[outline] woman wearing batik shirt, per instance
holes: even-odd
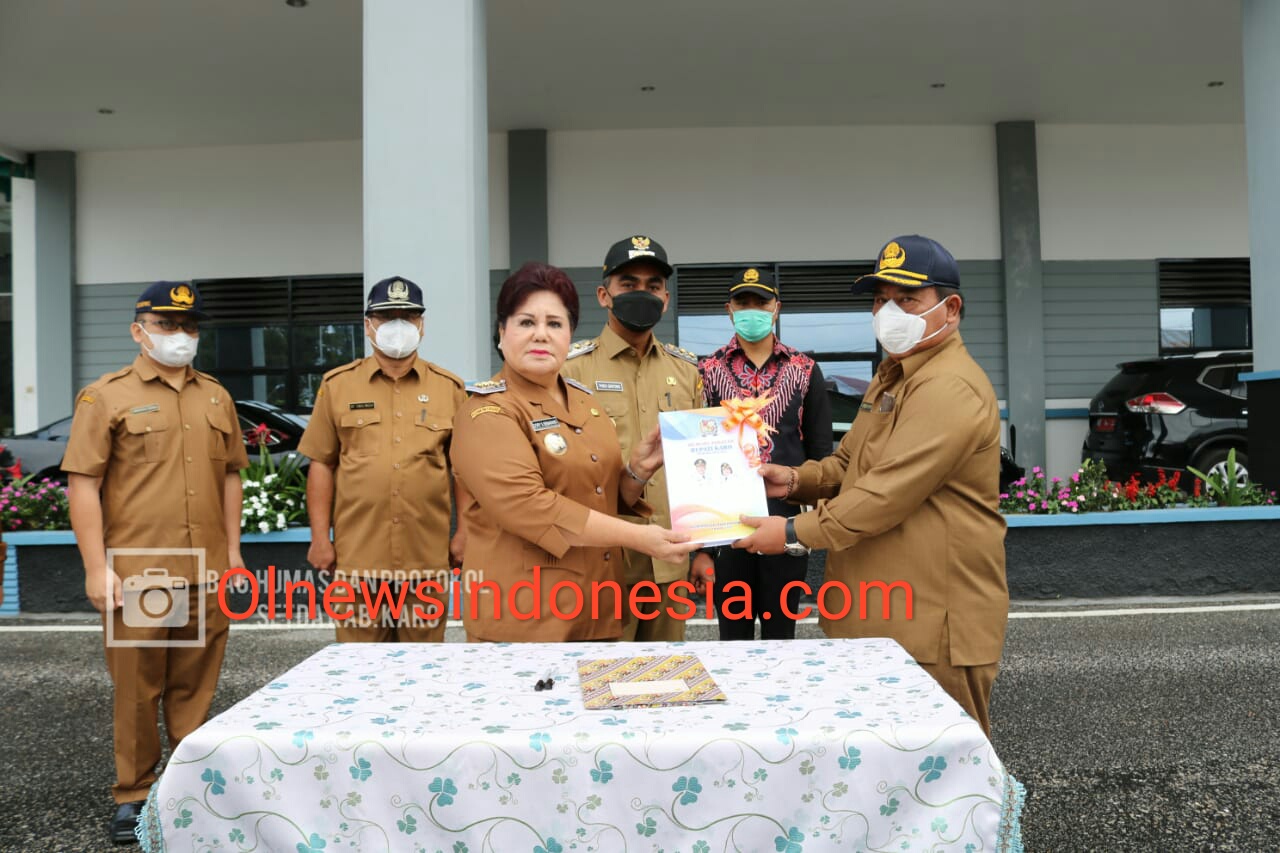
[[[751,267],[738,272],[731,284],[726,308],[735,330],[734,339],[699,364],[709,407],[734,398],[767,397],[771,400],[758,414],[775,430],[764,437],[760,450],[761,462],[796,466],[809,459],[823,459],[832,452],[832,428],[830,404],[820,368],[812,358],[780,342],[773,331],[782,304],[771,272]],[[722,596],[740,594],[725,588],[731,581],[741,581],[751,589],[751,618],[733,618],[721,610],[718,614],[720,640],[755,639],[755,621],[759,619],[763,639],[793,639],[796,625],[781,609],[782,590],[789,582],[804,580],[808,566],[808,556],[762,555],[724,547],[698,553],[694,560],[694,577],[705,576],[713,558],[715,585]],[[796,508],[780,499],[768,500],[770,515],[792,515]],[[787,593],[788,610],[793,613],[799,609],[800,589],[794,588]],[[734,616],[741,609],[731,606]]]

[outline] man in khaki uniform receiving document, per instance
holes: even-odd
[[[988,704],[1002,650],[1008,611],[1004,545],[1005,523],[998,509],[1000,454],[998,404],[987,376],[966,350],[958,331],[963,306],[957,262],[940,243],[910,234],[889,242],[881,251],[876,271],[855,281],[854,292],[874,292],[873,329],[888,357],[880,364],[853,425],[832,456],[795,467],[763,465],[768,495],[818,507],[790,518],[747,519],[758,531],[733,546],[758,552],[776,553],[805,546],[828,550],[827,580],[845,584],[849,595],[828,594],[821,625],[829,637],[890,637],[898,641],[990,735]],[[865,618],[860,613],[867,583],[866,610]]]
[[[598,303],[610,311],[606,326],[596,339],[573,344],[561,373],[588,386],[615,424],[624,460],[635,444],[656,426],[659,412],[685,410],[704,406],[703,389],[694,354],[657,340],[651,332],[670,304],[667,281],[673,271],[663,247],[650,237],[638,235],[616,242],[608,251],[603,268],[604,280],[597,290]],[[638,614],[658,614],[653,619],[633,618],[623,633],[624,641],[676,641],[684,639],[684,622],[667,614],[668,607],[681,614],[690,608],[670,598],[671,584],[688,578],[689,562],[666,563],[636,552],[625,551],[627,591],[644,580],[657,584],[662,594],[662,602],[645,604],[643,596],[636,601]],[[653,508],[652,523],[671,528],[664,469],[659,469],[644,489],[643,500]]]
[[[321,572],[336,569],[339,578],[355,586],[354,616],[335,622],[339,642],[443,642],[447,617],[421,619],[414,608],[426,609],[416,593],[417,585],[432,579],[448,590],[450,565],[461,565],[459,553],[451,563],[450,542],[451,481],[448,455],[454,414],[466,398],[460,378],[418,356],[425,308],[421,289],[411,281],[396,277],[379,281],[370,291],[366,311],[366,332],[374,347],[374,354],[326,373],[298,451],[311,458],[307,491],[312,540],[308,561]]]

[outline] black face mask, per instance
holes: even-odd
[[[612,297],[613,303],[611,313],[626,328],[635,332],[643,332],[652,329],[662,317],[664,306],[663,298],[644,291],[629,291]]]

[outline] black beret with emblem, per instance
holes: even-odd
[[[206,320],[209,316],[203,309],[202,297],[195,285],[183,282],[161,281],[149,286],[138,299],[135,305],[135,315],[148,312],[167,314],[185,313]]]
[[[950,252],[937,242],[929,238],[918,235],[904,235],[889,241],[879,253],[874,273],[857,278],[852,289],[854,293],[872,293],[878,282],[906,287],[919,287],[938,286],[960,289],[960,280],[957,262]]]
[[[365,315],[376,311],[397,309],[424,312],[425,307],[421,288],[410,280],[400,277],[390,277],[377,282],[370,290]]]
[[[735,296],[748,293],[752,293],[767,299],[778,299],[779,293],[773,272],[769,269],[758,267],[747,267],[736,272],[730,284],[729,293],[731,299]]]
[[[666,250],[655,239],[642,235],[637,235],[619,241],[611,246],[604,261],[603,270],[606,278],[614,274],[622,267],[632,262],[641,261],[651,262],[663,271],[664,276],[670,277],[675,269],[668,263]]]

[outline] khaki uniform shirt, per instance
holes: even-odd
[[[952,666],[995,664],[1001,656],[1008,610],[1004,546],[1005,522],[998,510],[999,414],[996,396],[986,375],[968,353],[957,332],[942,343],[900,361],[884,360],[865,394],[863,407],[833,456],[800,466],[795,502],[817,502],[816,510],[796,516],[797,539],[811,547],[828,549],[827,579],[845,583],[853,594],[851,614],[837,621],[820,620],[829,637],[894,637],[921,663],[936,663],[944,624],[948,627]],[[909,582],[913,591],[914,619],[906,619],[903,591],[893,590],[891,619],[884,621],[880,592],[869,593],[866,620],[859,618],[860,582]],[[841,596],[828,595],[828,609],[843,607]]]
[[[614,618],[614,596],[606,590],[598,594],[600,619],[591,619],[593,582],[624,583],[620,548],[571,547],[564,536],[583,532],[590,510],[617,517],[623,462],[614,428],[596,398],[567,382],[561,384],[568,405],[559,405],[548,390],[526,380],[507,366],[491,381],[468,387],[476,393],[462,408],[454,421],[454,441],[451,456],[456,474],[475,500],[464,509],[468,536],[463,572],[474,592],[480,581],[497,583],[497,590],[467,593],[479,600],[477,620],[463,606],[468,635],[482,640],[543,642],[610,639],[620,637],[627,613],[624,603],[622,621]],[[563,619],[550,613],[551,588],[560,582],[573,585],[582,591],[583,610],[576,618]],[[515,618],[515,611],[533,612],[533,585],[515,590],[516,582],[532,582],[534,566],[540,567],[538,619],[522,621]],[[555,594],[561,614],[573,611],[576,597],[564,587]],[[494,601],[500,597],[501,616],[494,619]],[[635,510],[644,515],[649,510],[640,503]]]
[[[624,461],[629,460],[631,449],[658,423],[658,413],[700,408],[705,405],[702,380],[697,368],[697,358],[690,352],[652,338],[648,351],[639,355],[607,325],[595,340],[574,343],[561,373],[586,385],[615,424]],[[647,555],[628,551],[626,579],[629,585],[645,580],[667,583],[687,578],[688,559],[674,564],[654,560]],[[671,524],[664,468],[658,470],[643,492],[644,502],[653,508],[652,521],[669,529]]]
[[[164,381],[149,356],[139,354],[131,366],[103,376],[79,393],[62,467],[65,471],[102,479],[101,499],[106,548],[204,549],[205,571],[222,575],[229,567],[223,500],[226,476],[248,466],[248,458],[231,394],[211,376],[188,367],[179,391]],[[193,582],[198,580],[198,562],[190,557],[156,555],[148,557],[114,557],[113,568],[122,578],[139,575],[148,568],[160,568]]]
[[[337,570],[344,574],[367,577],[389,572],[448,571],[451,485],[448,457],[453,417],[466,397],[459,377],[418,357],[406,375],[394,380],[383,373],[374,355],[326,372],[318,393],[312,415],[298,448],[301,453],[336,470],[333,523]]]

